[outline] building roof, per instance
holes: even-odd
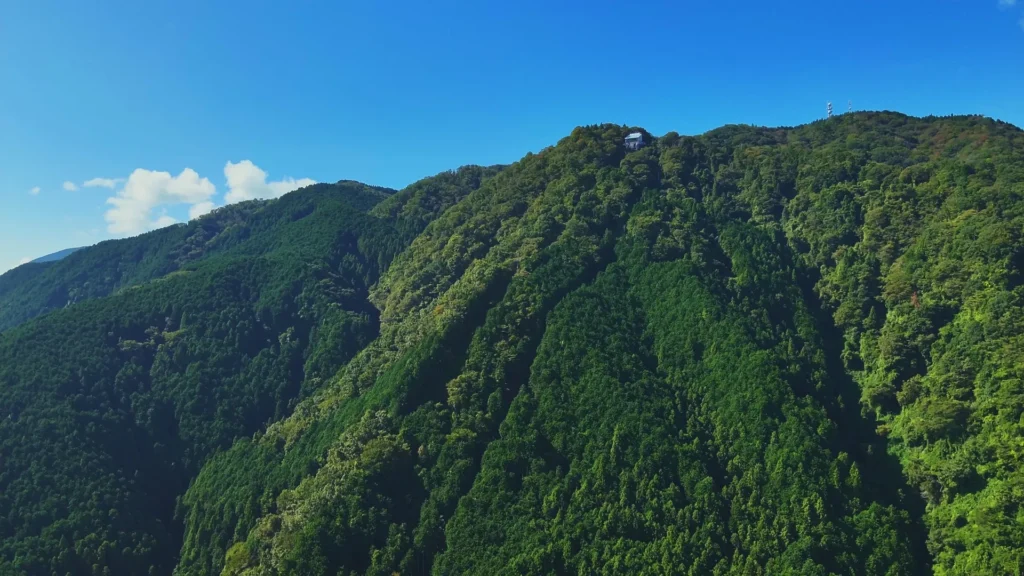
[[[642,133],[638,132],[633,132],[635,133],[630,133],[626,138],[627,140],[634,139],[642,139]]]

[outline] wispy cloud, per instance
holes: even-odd
[[[114,189],[119,184],[126,180],[123,178],[93,178],[83,183],[83,186],[88,188],[99,187]]]
[[[28,257],[24,257],[19,260],[19,265],[23,265],[28,263],[31,262],[32,259]]]
[[[1004,11],[1014,9],[1018,4],[1018,0],[998,0],[998,5],[1000,9]],[[1017,21],[1022,30],[1024,30],[1024,17],[1022,17]]]
[[[78,186],[74,183],[70,181],[65,181],[62,186],[65,191],[69,191],[71,192],[76,191],[78,190]]]
[[[29,194],[32,195],[37,195],[40,193],[41,189],[39,186],[35,186],[29,190]]]
[[[98,227],[85,230],[81,229],[75,230],[75,236],[77,240],[82,245],[91,244],[95,242],[99,239],[101,230]]]

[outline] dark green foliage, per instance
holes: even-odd
[[[311,394],[378,334],[378,311],[367,301],[369,287],[418,230],[398,216],[382,218],[365,213],[385,194],[355,183],[312,186],[274,201],[250,203],[223,209],[191,225],[86,249],[69,257],[80,261],[29,265],[9,275],[15,293],[32,282],[74,277],[83,285],[111,290],[109,270],[124,270],[120,284],[135,284],[111,296],[88,299],[0,334],[0,552],[0,569],[29,573],[120,574],[169,573],[176,561],[181,535],[181,521],[174,516],[176,502],[210,454],[290,413],[298,400]],[[447,202],[455,202],[471,190],[452,191]],[[34,274],[37,267],[55,275]],[[159,275],[162,266],[175,271]]]
[[[0,276],[0,332],[40,314],[84,300],[108,295],[118,290],[157,278],[215,255],[236,251],[252,254],[260,254],[271,248],[270,243],[285,244],[286,240],[276,238],[275,232],[282,223],[301,218],[311,212],[317,197],[343,198],[348,205],[359,211],[367,211],[394,191],[351,182],[340,182],[334,185],[316,184],[278,202],[252,201],[221,208],[204,217],[184,225],[176,225],[130,239],[103,242],[87,249],[79,250],[58,262],[24,265]],[[272,209],[265,209],[269,204],[278,204]]]
[[[375,206],[371,213],[403,224],[404,230],[417,234],[446,209],[461,200],[467,190],[473,190],[479,187],[484,180],[497,174],[503,167],[499,166],[487,167],[465,166],[456,170],[417,182],[389,197]]]
[[[28,571],[134,572],[147,562],[180,575],[353,574],[1017,574],[1024,568],[1024,466],[1020,457],[1024,406],[1024,132],[978,117],[913,118],[891,113],[862,113],[786,130],[729,126],[695,138],[668,134],[627,155],[621,139],[636,128],[607,125],[578,128],[556,145],[500,170],[468,167],[417,183],[377,204],[327,211],[319,187],[280,199],[277,219],[263,218],[260,206],[217,234],[213,248],[153,282],[37,319],[0,337],[0,370],[18,415],[0,426],[4,452],[18,467],[0,470],[0,518],[6,565]],[[0,280],[0,299],[52,272],[42,264]],[[45,362],[38,350],[65,349],[59,361]],[[316,230],[284,224],[286,214]]]
[[[508,168],[436,220],[384,276],[373,297],[388,324],[380,339],[353,360],[333,384],[255,442],[235,445],[233,460],[216,461],[200,475],[211,485],[186,497],[193,522],[218,536],[212,549],[198,538],[186,542],[180,573],[336,573],[711,573],[902,574],[928,572],[981,574],[1016,571],[1013,485],[1000,482],[1001,506],[954,513],[948,486],[979,494],[980,475],[1019,475],[1013,457],[973,451],[946,461],[957,443],[977,442],[988,434],[974,422],[972,381],[994,377],[1012,381],[1020,363],[1017,298],[980,296],[970,320],[999,322],[986,329],[957,319],[963,292],[986,283],[959,263],[974,257],[978,270],[1003,275],[990,288],[1019,286],[1020,224],[1014,211],[1022,182],[1014,128],[977,118],[915,119],[893,114],[857,114],[787,131],[732,126],[694,139],[671,134],[628,156],[618,144],[628,128],[603,126],[580,129],[554,147]],[[245,481],[263,519],[208,514],[209,505],[229,510],[236,469],[270,450],[291,476],[275,482]],[[407,447],[413,461],[333,450],[369,421],[380,423],[376,436],[399,452]],[[338,484],[339,471],[380,466],[405,479],[411,466],[419,481],[395,484]],[[332,529],[324,523],[359,505],[383,515],[371,524],[346,519]],[[496,289],[505,291],[483,319],[464,311]],[[943,249],[950,223],[973,219],[956,244]],[[325,563],[299,567],[286,560],[301,548]],[[452,358],[443,392],[433,364],[439,356]],[[1004,186],[971,200],[970,179]],[[463,355],[456,340],[435,335],[474,329]],[[945,381],[946,398],[929,393],[930,377]],[[922,281],[929,276],[943,282],[941,296]],[[986,393],[1016,402],[1007,386]],[[904,467],[894,465],[876,426]],[[997,364],[978,347],[1005,354]],[[301,480],[300,462],[317,462]],[[959,354],[933,366],[932,357]]]
[[[235,445],[232,458],[211,462],[185,499],[191,517],[179,573],[369,573],[592,573],[676,572],[683,565],[698,573],[759,566],[768,572],[834,570],[850,573],[879,568],[905,574],[915,565],[909,514],[874,485],[860,481],[856,454],[845,453],[822,401],[838,412],[812,341],[817,339],[780,234],[735,225],[739,200],[716,186],[704,144],[686,138],[665,149],[650,147],[626,156],[620,145],[625,128],[602,126],[577,130],[556,147],[511,166],[436,220],[393,265],[372,296],[386,322],[380,339],[353,360],[336,381],[254,442]],[[700,338],[692,347],[730,350],[707,367],[679,365],[658,346],[672,347],[673,333]],[[697,282],[689,295],[655,294],[654,260],[677,260],[680,278]],[[337,448],[368,422],[377,422],[371,436],[409,455],[410,460]],[[263,453],[281,462],[256,476],[238,477],[236,471]],[[722,317],[704,337],[698,331],[701,301],[721,309]],[[263,508],[260,519],[227,513],[238,496]],[[406,482],[369,483],[356,470],[379,468]],[[765,421],[747,418],[745,401],[761,393]],[[694,306],[683,316],[655,306],[683,300]],[[769,471],[756,461],[778,436]],[[761,492],[764,503],[743,513],[742,499]],[[299,566],[291,560],[299,549],[319,563]],[[702,400],[701,387],[721,390],[721,400]],[[318,462],[305,480],[295,464]],[[656,330],[647,311],[670,323]],[[350,514],[361,505],[376,520]],[[484,317],[473,310],[496,298]],[[743,320],[750,313],[764,314],[761,321]],[[697,198],[717,207],[712,215]],[[777,334],[778,321],[793,326]],[[473,333],[463,342],[451,333]]]

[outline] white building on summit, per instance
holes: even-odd
[[[642,133],[638,132],[634,132],[629,134],[624,140],[625,147],[629,150],[636,150],[644,146],[645,142],[644,142]]]

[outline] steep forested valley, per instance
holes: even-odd
[[[882,112],[846,114],[795,128],[724,127],[699,136],[653,135],[640,128],[614,125],[581,126],[556,144],[507,166],[459,168],[394,191],[349,181],[309,186],[280,198],[226,206],[192,222],[79,250],[60,260],[25,264],[0,277],[0,574],[307,575],[603,574],[999,575],[1024,574],[1024,131],[984,117],[915,117]],[[647,145],[628,151],[622,139],[638,130]]]

